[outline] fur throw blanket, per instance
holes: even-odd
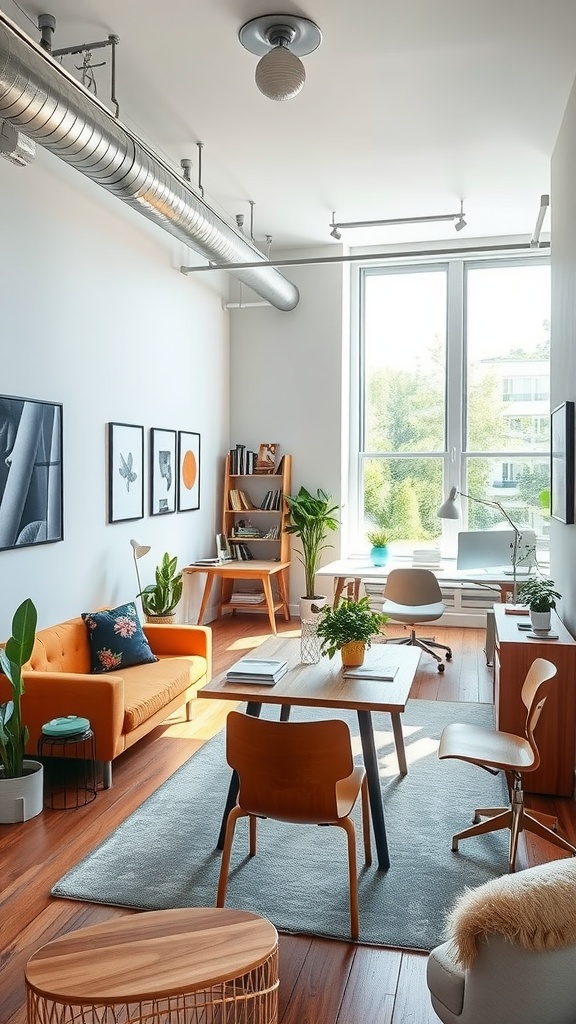
[[[563,948],[576,943],[576,857],[554,861],[492,880],[473,890],[467,890],[459,897],[447,920],[449,938],[455,942],[457,958],[464,968],[469,968],[475,960],[482,938],[487,934],[497,934],[527,949],[538,950]]]

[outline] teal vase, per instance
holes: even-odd
[[[371,548],[370,555],[371,562],[375,566],[384,566],[388,559],[388,550],[387,546],[377,547],[375,546]]]

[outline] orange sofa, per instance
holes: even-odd
[[[186,704],[187,721],[191,719],[193,702],[198,692],[211,678],[212,635],[209,627],[185,625],[143,624],[143,630],[158,661],[102,674],[91,674],[88,631],[81,617],[38,631],[31,659],[24,670],[25,692],[22,699],[22,717],[29,730],[27,753],[35,753],[43,724],[53,718],[69,715],[76,715],[88,718],[94,733],[97,760],[102,762],[105,789],[111,786],[113,759],[166,719],[172,713]],[[11,698],[11,690],[5,677],[0,674],[0,703]]]

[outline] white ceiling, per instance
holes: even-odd
[[[306,0],[305,7],[287,0],[79,0],[0,0],[4,12],[38,40],[33,24],[40,12],[51,13],[57,19],[54,48],[119,35],[117,87],[121,119],[178,167],[181,157],[193,158],[193,183],[197,180],[197,141],[203,142],[203,183],[208,203],[232,219],[241,212],[250,223],[250,200],[254,201],[255,238],[272,235],[273,250],[336,243],[328,235],[332,209],[338,221],[380,219],[457,212],[462,197],[468,226],[456,237],[452,223],[343,233],[343,241],[351,245],[518,234],[531,238],[542,195],[549,192],[549,162],[576,70],[576,0]],[[253,83],[257,59],[238,43],[238,29],[248,19],[277,11],[303,15],[318,23],[324,37],[320,47],[304,59],[308,78],[301,94],[281,104],[264,98]],[[109,105],[109,73],[98,72],[99,97]],[[110,49],[94,51],[94,62],[109,58]],[[64,61],[69,71],[81,61],[76,57]]]

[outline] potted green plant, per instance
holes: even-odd
[[[388,547],[389,537],[387,532],[378,526],[367,532],[367,539],[371,545],[370,558],[373,565],[377,566],[381,566],[385,564],[388,558]]]
[[[155,569],[155,584],[150,584],[139,593],[147,622],[173,622],[175,618],[174,613],[182,595],[182,572],[177,571],[177,557],[172,557],[166,551],[161,562]]]
[[[366,595],[357,601],[350,598],[344,598],[335,609],[329,605],[322,607],[317,627],[317,633],[321,640],[321,652],[331,659],[337,651],[341,652],[343,665],[347,667],[356,666],[363,664],[365,650],[371,646],[372,637],[378,634],[388,617],[383,614],[375,612],[370,607],[369,599]]]
[[[545,577],[535,576],[521,583],[518,589],[518,599],[520,603],[528,605],[533,629],[541,631],[549,631],[551,624],[551,610],[556,608],[556,600],[561,598],[561,594],[554,589],[554,581]]]
[[[301,619],[311,618],[310,609],[312,604],[326,599],[315,593],[315,575],[320,565],[321,552],[330,546],[324,543],[329,532],[337,530],[339,525],[337,514],[340,506],[323,490],[318,488],[314,496],[304,486],[293,496],[285,496],[291,520],[285,528],[286,532],[298,537],[302,549],[299,559],[304,567],[305,585],[305,593],[301,599]],[[308,608],[303,607],[302,602],[307,602]]]
[[[26,599],[16,610],[12,623],[12,635],[0,651],[0,668],[10,683],[12,691],[12,699],[0,705],[0,823],[9,823],[26,820],[40,813],[43,806],[43,767],[40,761],[25,758],[25,749],[29,731],[22,721],[21,699],[24,692],[23,667],[30,659],[34,645],[37,619],[36,609],[31,599]]]

